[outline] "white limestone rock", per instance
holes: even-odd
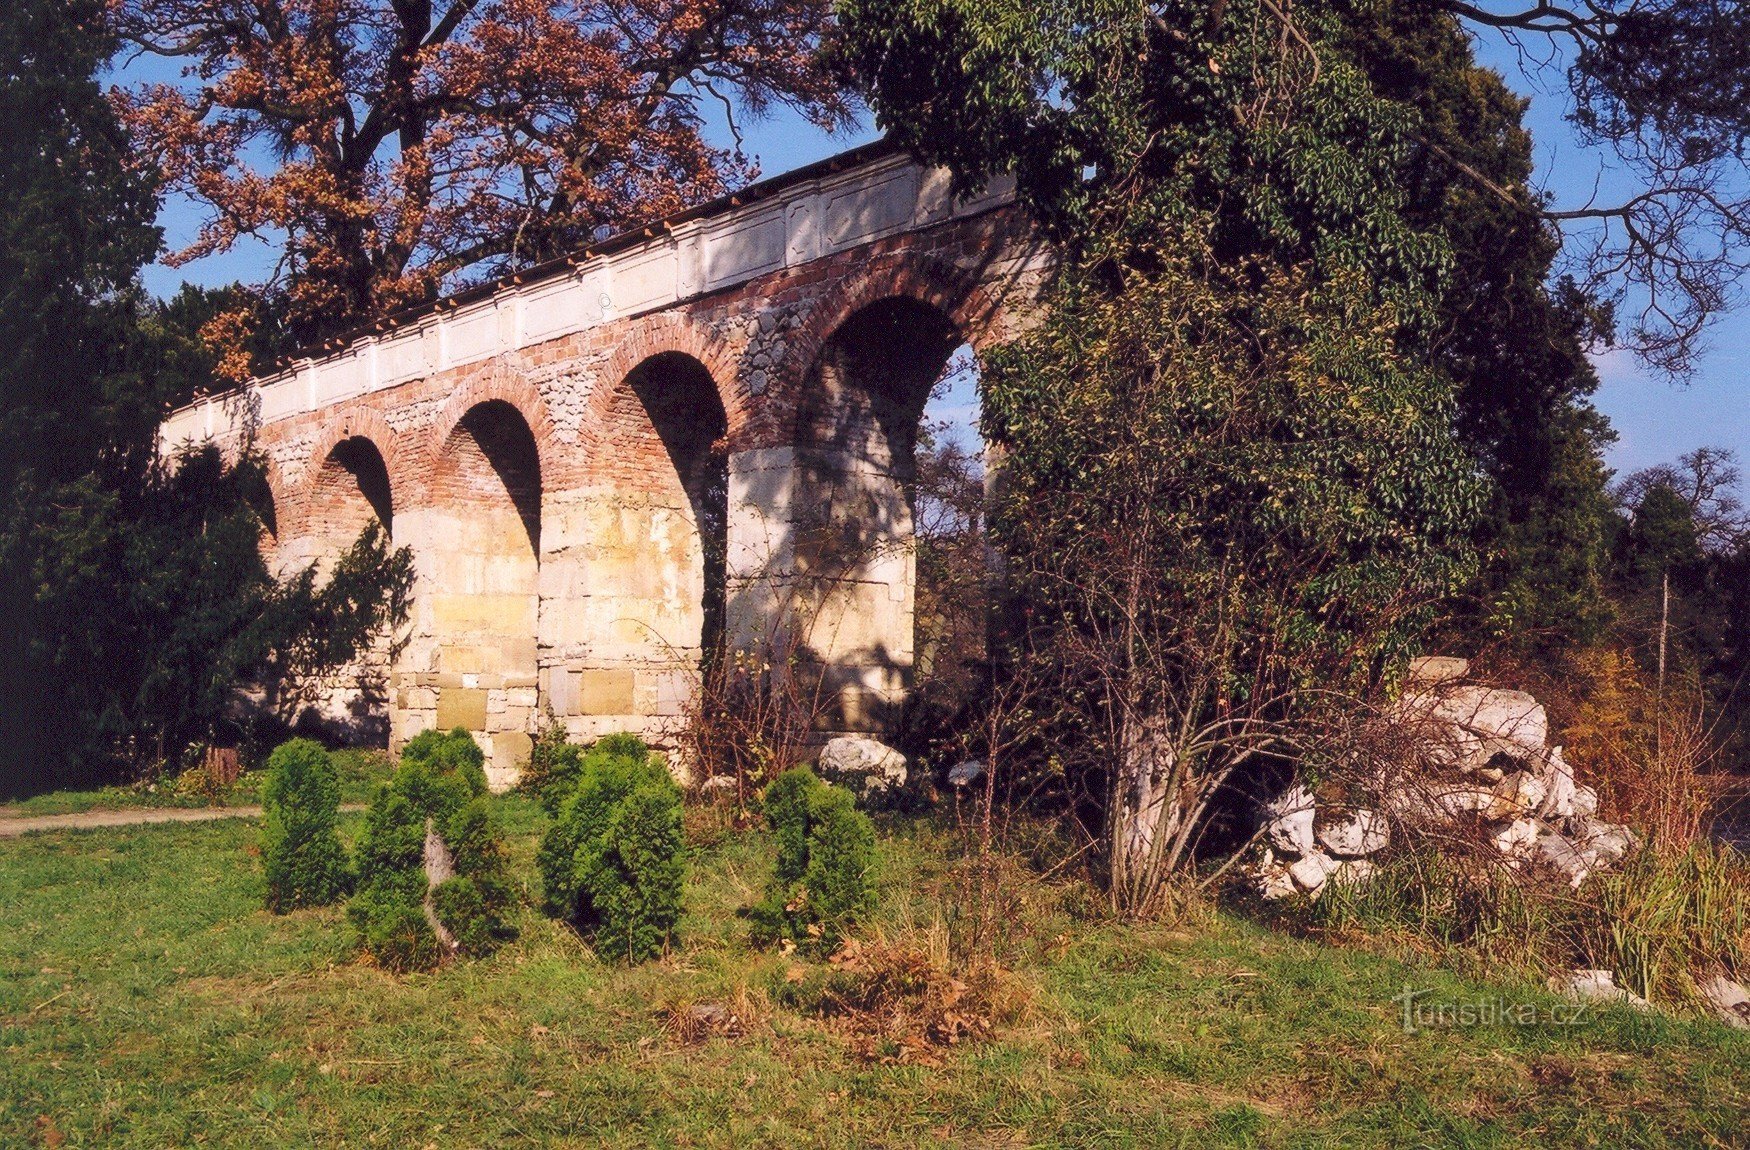
[[[1353,858],[1340,861],[1328,876],[1327,883],[1329,887],[1343,886],[1356,887],[1364,884],[1372,879],[1377,870],[1377,864],[1367,858]]]
[[[1288,873],[1297,887],[1304,892],[1315,895],[1322,889],[1332,872],[1337,869],[1337,862],[1321,852],[1315,850],[1287,866]]]
[[[734,801],[737,791],[737,782],[735,776],[727,774],[718,774],[704,780],[699,789],[700,798],[706,802],[717,803],[728,803]]]
[[[1578,888],[1590,874],[1593,868],[1585,853],[1566,837],[1553,831],[1546,831],[1536,838],[1537,858],[1567,879],[1570,887]]]
[[[818,756],[818,772],[826,780],[843,786],[863,802],[877,802],[896,794],[904,785],[908,777],[906,757],[898,751],[876,740],[859,736],[837,736],[828,741]]]
[[[1550,989],[1578,1002],[1624,1003],[1642,1009],[1650,1007],[1647,1000],[1615,984],[1613,972],[1597,969],[1576,969],[1564,975],[1552,976],[1549,981]]]
[[[1729,1026],[1739,1029],[1750,1029],[1750,992],[1745,986],[1722,975],[1716,975],[1698,983],[1698,991],[1719,1019]]]
[[[947,782],[954,787],[961,788],[968,786],[982,777],[985,772],[985,764],[976,760],[969,760],[957,764],[948,771]]]
[[[1424,656],[1411,660],[1406,681],[1411,685],[1424,688],[1439,686],[1446,683],[1462,679],[1469,673],[1469,661],[1462,658],[1442,656]]]
[[[1583,785],[1577,785],[1574,792],[1571,817],[1582,818],[1590,818],[1596,815],[1599,808],[1599,802],[1597,793],[1593,788]]]
[[[1258,893],[1266,900],[1274,901],[1291,897],[1299,892],[1288,867],[1277,861],[1272,851],[1266,848],[1259,864],[1253,868],[1252,873]]]
[[[1511,859],[1521,859],[1530,854],[1537,843],[1542,828],[1535,819],[1521,818],[1501,824],[1493,830],[1490,841],[1498,852]]]
[[[1448,820],[1471,814],[1482,814],[1488,811],[1499,801],[1493,789],[1470,783],[1461,783],[1434,784],[1429,787],[1429,794],[1433,804]]]
[[[1317,850],[1314,828],[1316,809],[1314,797],[1304,786],[1297,784],[1276,798],[1264,804],[1263,815],[1268,843],[1274,849],[1288,855],[1305,856]]]
[[[1374,854],[1388,845],[1390,837],[1388,820],[1380,812],[1360,808],[1345,818],[1321,825],[1316,832],[1317,841],[1332,855],[1344,858],[1357,858]]]
[[[1436,693],[1424,692],[1405,697],[1399,707],[1405,718],[1423,725],[1428,756],[1442,766],[1468,771],[1484,770],[1498,753],[1517,760],[1542,755],[1548,738],[1547,711],[1528,693],[1475,686],[1461,686]]]
[[[1607,823],[1588,817],[1573,819],[1573,840],[1595,869],[1618,863],[1640,844],[1638,839],[1627,826]]]
[[[1535,812],[1546,797],[1547,789],[1544,783],[1534,774],[1529,771],[1518,771],[1503,777],[1492,789],[1493,800],[1486,809],[1486,816],[1492,820],[1517,819]]]
[[[1544,795],[1537,808],[1538,815],[1547,820],[1565,819],[1574,815],[1577,790],[1573,769],[1565,760],[1562,746],[1552,749],[1543,761],[1540,777],[1545,789]]]

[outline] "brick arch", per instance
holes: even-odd
[[[784,407],[799,410],[801,387],[829,341],[857,312],[884,299],[908,298],[938,309],[976,350],[982,351],[994,341],[999,308],[973,276],[925,254],[905,252],[892,259],[876,263],[839,283],[816,304],[787,348],[780,372],[777,392]]]
[[[739,358],[725,342],[688,316],[670,312],[652,314],[635,322],[598,371],[598,385],[591,394],[585,427],[596,430],[608,426],[611,411],[632,372],[648,361],[663,354],[682,354],[695,360],[709,372],[722,404],[732,441],[746,424],[752,401],[741,378]]]
[[[522,376],[495,362],[490,370],[473,377],[456,388],[433,424],[422,454],[427,471],[442,459],[445,447],[458,426],[471,410],[483,403],[501,401],[515,409],[522,417],[534,439],[543,490],[553,490],[563,485],[562,462],[555,426],[545,400],[535,386]]]
[[[398,504],[413,487],[416,478],[403,449],[402,437],[397,435],[379,412],[368,406],[333,412],[323,423],[306,462],[301,493],[306,511],[312,504],[321,470],[336,447],[350,438],[363,438],[372,443],[382,457],[388,474],[392,494]]]
[[[325,420],[313,443],[306,465],[307,482],[312,478],[339,444],[350,438],[363,438],[372,442],[382,456],[392,482],[398,486],[414,479],[402,450],[403,438],[393,430],[380,412],[369,406],[335,411]]]

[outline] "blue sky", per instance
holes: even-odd
[[[1667,460],[1703,444],[1731,448],[1750,465],[1750,334],[1750,314],[1741,309],[1715,326],[1693,381],[1678,386],[1650,374],[1626,353],[1608,352],[1597,358],[1602,382],[1595,401],[1616,428],[1619,438],[1607,453],[1608,462],[1621,473]],[[1541,179],[1563,207],[1583,202],[1600,186],[1608,190],[1616,177],[1605,157],[1581,147],[1565,123],[1566,93],[1557,75],[1541,79],[1521,73],[1515,54],[1501,41],[1487,38],[1480,46],[1483,60],[1500,70],[1514,89],[1533,100],[1528,120],[1535,137]],[[839,152],[876,136],[869,126],[831,138],[798,117],[780,110],[768,119],[742,125],[747,149],[759,161],[764,175],[774,175]],[[208,284],[263,278],[277,255],[268,244],[251,243],[176,270],[156,263],[145,271],[146,287],[158,294],[171,293],[184,280]],[[200,209],[186,201],[168,200],[160,217],[170,248],[186,243],[200,226]],[[973,400],[964,387],[931,408],[932,417],[963,421]],[[728,138],[719,125],[712,134]]]

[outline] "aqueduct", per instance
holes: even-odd
[[[284,571],[332,559],[374,518],[413,553],[417,574],[412,621],[380,695],[337,689],[325,706],[385,723],[393,743],[429,727],[468,727],[488,749],[495,785],[511,781],[543,703],[580,739],[622,729],[656,731],[684,709],[707,645],[756,650],[790,628],[828,684],[833,730],[879,730],[911,684],[914,582],[908,479],[919,418],[930,386],[956,345],[999,342],[1029,317],[1051,262],[1003,184],[967,200],[951,196],[948,176],[877,144],[789,174],[554,262],[384,321],[272,376],[176,411],[162,430],[165,450],[209,439],[235,451],[250,437],[267,461],[273,499],[271,561]]]

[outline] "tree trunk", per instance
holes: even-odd
[[[1164,721],[1157,717],[1147,721],[1126,720],[1121,731],[1120,764],[1115,772],[1111,804],[1109,841],[1112,854],[1112,894],[1116,911],[1130,918],[1149,914],[1158,900],[1165,877],[1165,847],[1177,837],[1185,815],[1174,794],[1177,755],[1159,729]]]
[[[439,919],[432,901],[431,891],[455,875],[453,857],[436,828],[434,821],[428,817],[425,824],[424,867],[428,885],[422,907],[425,918],[435,934],[446,957],[455,954],[459,949],[459,943]]]

